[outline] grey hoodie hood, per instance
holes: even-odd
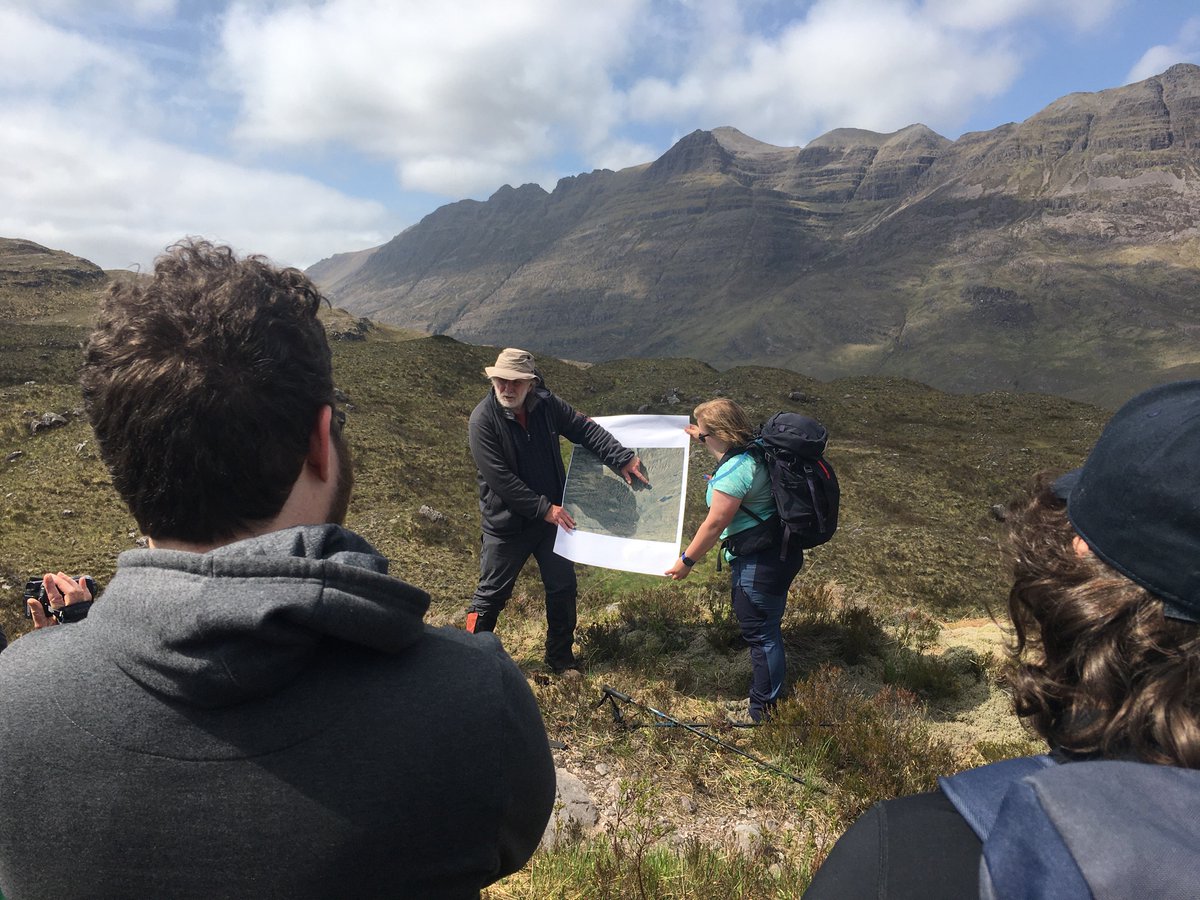
[[[535,850],[554,801],[554,768],[537,704],[523,676],[493,635],[424,626],[428,595],[387,575],[385,562],[365,541],[339,527],[289,529],[198,554],[153,549],[122,554],[116,575],[85,620],[28,633],[0,654],[0,888],[8,897],[66,899],[139,897],[204,898],[478,897],[479,888],[519,868]]]
[[[168,700],[211,710],[237,704],[277,692],[304,671],[323,642],[346,642],[393,655],[421,639],[429,597],[425,592],[387,575],[387,560],[358,535],[336,525],[295,527],[226,545],[203,554],[157,549],[128,551],[120,555],[117,573],[84,623],[71,627],[90,632],[112,662],[139,684]]]

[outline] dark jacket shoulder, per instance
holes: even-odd
[[[883,801],[870,808],[840,837],[804,895],[805,900],[855,900],[869,896],[886,900],[970,900],[979,896],[979,865],[982,843],[940,790]]]
[[[542,520],[552,504],[552,499],[532,489],[518,476],[518,460],[509,422],[514,416],[499,404],[490,390],[477,405],[469,418],[468,437],[470,451],[476,465],[480,507],[484,530],[494,534],[517,532],[528,523]],[[544,442],[543,456],[551,461],[560,486],[565,482],[566,474],[558,447],[558,437],[563,437],[592,451],[608,466],[618,470],[634,457],[634,452],[626,448],[598,423],[575,410],[571,405],[538,382],[526,403],[526,429],[531,440]]]

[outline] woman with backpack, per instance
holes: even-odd
[[[781,560],[780,530],[768,470],[762,459],[746,450],[756,435],[744,410],[732,400],[718,398],[699,405],[694,411],[695,424],[684,429],[717,460],[716,470],[707,479],[706,501],[710,511],[677,561],[665,574],[676,580],[686,578],[695,564],[716,544],[723,541],[721,551],[730,565],[732,606],[744,637],[750,647],[752,679],[749,695],[749,717],[756,723],[763,720],[780,697],[787,667],[781,625],[789,587],[803,565],[803,549],[795,541]]]
[[[1012,506],[1010,545],[1013,577],[1007,608],[1014,630],[1014,673],[1008,677],[1017,713],[1046,741],[1051,754],[1007,760],[940,779],[939,790],[882,802],[868,810],[838,841],[805,894],[806,900],[870,897],[893,898],[1055,897],[1192,897],[1200,885],[1200,599],[1200,380],[1158,386],[1132,399],[1113,416],[1082,467],[1057,479],[1040,476],[1030,496]]]

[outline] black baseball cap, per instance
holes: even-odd
[[[1054,482],[1053,491],[1067,502],[1068,516],[1075,530],[1100,559],[1163,600],[1166,616],[1200,623],[1200,379],[1164,384],[1139,394],[1119,409],[1106,426],[1082,468],[1067,473]]]

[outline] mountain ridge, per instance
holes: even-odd
[[[1200,320],[1200,227],[1200,67],[1181,64],[1142,82],[1098,92],[1066,94],[1025,120],[951,140],[918,123],[887,134],[851,128],[836,128],[797,148],[774,147],[728,126],[687,134],[655,161],[617,171],[601,169],[561,179],[551,192],[534,185],[500,187],[487,201],[461,201],[441,207],[352,265],[317,264],[309,271],[334,301],[357,315],[479,343],[519,345],[586,362],[628,356],[693,356],[715,365],[779,365],[824,379],[860,374],[899,375],[951,390],[1039,390],[1112,406],[1171,371],[1200,372],[1200,345],[1191,326]]]

